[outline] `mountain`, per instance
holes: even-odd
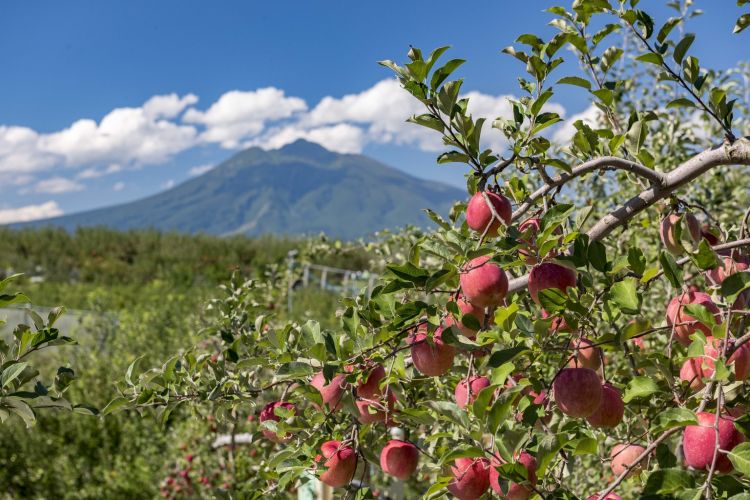
[[[427,227],[431,224],[421,209],[430,208],[445,215],[454,201],[464,198],[466,193],[448,185],[416,178],[365,156],[333,153],[314,143],[300,140],[277,150],[265,150],[255,147],[241,151],[208,172],[161,193],[129,203],[43,220],[13,225],[17,227],[59,226],[71,230],[77,227],[103,225],[119,229],[152,228],[192,233],[260,235],[268,233],[292,235],[325,233],[334,237],[349,239],[367,235],[385,228],[395,229],[410,224]]]

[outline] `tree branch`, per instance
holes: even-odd
[[[574,168],[570,173],[566,172],[561,173],[558,177],[552,179],[529,196],[517,209],[512,216],[512,220],[516,220],[528,211],[536,200],[544,196],[553,190],[563,185],[572,179],[576,178],[596,170],[624,170],[635,174],[648,180],[653,184],[658,185],[662,185],[666,184],[666,175],[632,161],[617,157],[607,156],[590,160]]]
[[[591,241],[601,240],[644,210],[700,176],[716,166],[729,165],[750,165],[750,138],[746,137],[737,140],[731,144],[725,144],[705,151],[691,158],[665,175],[665,181],[663,185],[653,185],[629,200],[624,204],[598,221],[587,233]],[[529,274],[510,280],[508,293],[517,292],[527,287]],[[522,205],[516,212],[524,213],[529,208]],[[518,216],[514,212],[514,219]]]

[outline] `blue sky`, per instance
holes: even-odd
[[[45,2],[8,1],[0,4],[0,171],[0,219],[67,213],[137,199],[183,181],[248,145],[277,146],[301,136],[342,151],[363,152],[414,175],[461,184],[461,167],[435,165],[438,145],[402,122],[410,112],[386,70],[375,63],[381,59],[403,60],[409,44],[427,49],[446,44],[454,46],[450,55],[469,60],[459,72],[466,79],[464,89],[475,93],[478,108],[489,113],[503,109],[503,96],[516,93],[519,62],[498,52],[523,32],[552,33],[543,9],[558,2],[487,0],[460,3],[435,0],[428,2],[277,1],[273,2],[237,1],[148,0]],[[696,1],[706,12],[689,28],[699,34],[692,51],[716,68],[726,68],[747,57],[747,35],[731,36],[731,28],[739,13],[734,1]],[[553,100],[566,117],[582,111],[589,105],[580,88],[561,86]],[[660,0],[642,0],[641,5],[664,19],[668,14]],[[577,72],[573,64],[558,76]]]

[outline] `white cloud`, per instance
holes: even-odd
[[[162,188],[167,189],[169,189],[175,186],[175,181],[172,179],[170,179],[168,180],[162,184]]]
[[[299,126],[310,129],[322,125],[332,125],[344,123],[353,124],[364,127],[366,141],[358,137],[346,149],[360,151],[365,142],[388,143],[403,145],[415,145],[423,150],[434,151],[440,149],[442,142],[438,134],[433,131],[405,122],[410,115],[423,113],[423,105],[406,92],[394,78],[379,82],[360,93],[346,95],[340,98],[325,97],[305,116],[300,121]],[[349,136],[354,137],[350,131]]]
[[[578,119],[593,128],[597,128],[602,117],[602,111],[593,104],[581,112],[573,115],[557,128],[553,136],[553,142],[563,145],[567,144],[575,134],[577,130],[573,125]]]
[[[189,106],[196,104],[199,98],[193,94],[188,94],[181,97],[174,93],[166,95],[160,95],[152,97],[144,104],[143,108],[146,115],[152,118],[173,118],[177,116]]]
[[[29,205],[16,208],[4,209],[0,209],[0,224],[7,224],[15,222],[23,222],[59,216],[63,214],[63,212],[55,201],[50,201],[37,205]]]
[[[341,123],[336,125],[306,129],[297,125],[290,125],[269,130],[269,132],[249,143],[269,149],[276,149],[300,139],[306,140],[317,143],[330,150],[341,153],[360,153],[366,141],[365,131],[358,127],[348,124]]]
[[[83,173],[84,178],[93,174],[92,164],[115,163],[130,165],[142,165],[163,163],[174,155],[196,145],[198,141],[197,127],[177,123],[169,120],[186,107],[197,102],[197,98],[191,94],[182,97],[173,94],[165,96],[154,96],[141,107],[126,107],[113,109],[98,122],[92,119],[79,119],[68,127],[51,133],[41,134],[27,127],[0,125],[0,172],[34,172],[61,166],[88,169]]]
[[[85,186],[73,180],[61,177],[52,177],[52,178],[40,180],[34,187],[33,191],[37,193],[56,194],[85,190]]]
[[[192,177],[201,175],[213,169],[216,166],[212,164],[205,164],[203,165],[195,166],[189,170],[188,175]]]
[[[125,187],[126,186],[125,183],[120,181],[121,182],[116,182],[112,187],[113,190],[116,191],[122,191]]]
[[[295,114],[307,110],[307,105],[303,99],[296,97],[287,97],[283,90],[272,87],[267,87],[251,91],[244,91],[234,90],[225,93],[205,111],[200,111],[194,108],[188,109],[183,118],[184,122],[204,125],[206,129],[200,136],[206,142],[220,143],[224,148],[237,148],[243,140],[261,133],[268,122],[288,118]]]
[[[32,183],[35,179],[32,175],[13,173],[4,173],[0,172],[0,185],[5,186],[24,186]]]
[[[120,172],[123,168],[118,164],[111,164],[105,169],[89,168],[85,169],[78,173],[76,177],[80,179],[85,179],[96,178],[115,173]]]
[[[78,120],[66,129],[40,137],[39,144],[40,149],[64,157],[66,165],[79,165],[114,162],[141,164],[156,164],[165,162],[172,156],[196,144],[197,132],[193,126],[178,125],[167,120],[157,120],[147,114],[143,108],[117,108],[109,113],[98,123],[89,119]]]
[[[0,172],[30,172],[43,170],[49,168],[59,161],[59,158],[49,152],[41,151],[38,146],[40,135],[32,129],[25,127],[1,125],[0,130]]]

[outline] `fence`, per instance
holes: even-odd
[[[368,299],[377,281],[378,275],[367,270],[353,270],[309,263],[299,263],[295,261],[296,251],[291,251],[288,256],[288,264],[294,278],[290,280],[288,287],[287,309],[291,312],[293,308],[293,292],[303,287],[314,286],[341,295],[351,296],[359,294],[364,288]]]

